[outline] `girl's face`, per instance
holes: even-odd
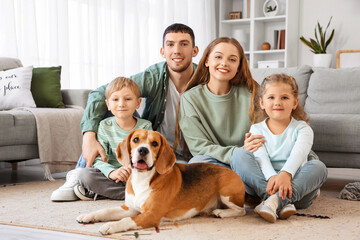
[[[290,85],[284,83],[278,82],[269,83],[266,89],[264,95],[260,99],[260,104],[261,108],[265,111],[271,120],[282,121],[286,121],[290,120],[291,114],[293,110],[297,107],[299,99],[294,97],[292,90]]]
[[[210,76],[210,81],[218,81],[222,82],[225,81],[229,82],[235,76],[238,71],[239,63],[240,65],[240,55],[237,48],[233,44],[229,43],[222,42],[222,43],[217,44],[209,55],[204,65],[209,68]]]

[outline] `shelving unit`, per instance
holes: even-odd
[[[289,67],[297,65],[298,27],[299,5],[299,0],[277,0],[279,6],[277,15],[268,17],[264,16],[263,10],[263,6],[266,0],[219,0],[219,37],[224,36],[236,38],[242,45],[249,63],[250,68],[258,68],[258,61],[278,61],[283,62],[283,67]],[[276,49],[274,42],[274,30],[285,29],[285,49]],[[229,20],[228,13],[241,10],[243,18]],[[265,42],[269,42],[271,46],[270,50],[261,50],[261,45]],[[250,4],[249,15],[248,12],[248,4]]]

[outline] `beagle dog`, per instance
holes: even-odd
[[[119,162],[126,167],[131,164],[132,172],[126,185],[125,203],[120,207],[105,209],[78,216],[76,220],[80,223],[111,221],[101,226],[99,230],[101,234],[111,234],[128,230],[152,227],[158,227],[161,221],[167,220],[174,221],[189,218],[204,212],[221,218],[241,216],[247,214],[244,208],[245,196],[245,187],[240,177],[232,170],[214,164],[206,163],[181,164],[177,163],[173,151],[165,139],[159,132],[137,129],[130,133],[117,147],[117,154]]]

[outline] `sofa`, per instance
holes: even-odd
[[[314,143],[312,148],[326,166],[330,168],[360,168],[360,68],[346,68],[342,69],[320,68],[313,68],[309,66],[294,67],[273,69],[252,69],[251,71],[254,79],[260,84],[266,76],[276,73],[284,73],[294,77],[299,87],[299,102],[304,108],[309,118],[309,122],[314,132]]]
[[[0,131],[1,135],[0,140],[0,161],[4,161],[12,163],[13,170],[16,170],[17,166],[17,162],[32,159],[39,158],[38,140],[36,120],[34,114],[31,112],[22,110],[15,108],[16,109],[0,110]],[[62,93],[60,95],[65,106],[70,105],[76,105],[85,108],[88,94],[91,90],[66,89],[58,90]],[[17,59],[0,57],[0,71],[7,69],[13,69],[22,67],[22,63]],[[74,122],[73,125],[80,125],[80,122]],[[47,108],[43,108],[45,112]],[[81,132],[79,132],[80,136]]]

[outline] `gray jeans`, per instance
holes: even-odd
[[[95,168],[82,168],[79,174],[79,181],[81,185],[85,188],[94,192],[101,196],[116,200],[125,200],[125,190],[126,182],[121,182],[116,183],[116,182],[105,177],[103,173],[99,170]]]

